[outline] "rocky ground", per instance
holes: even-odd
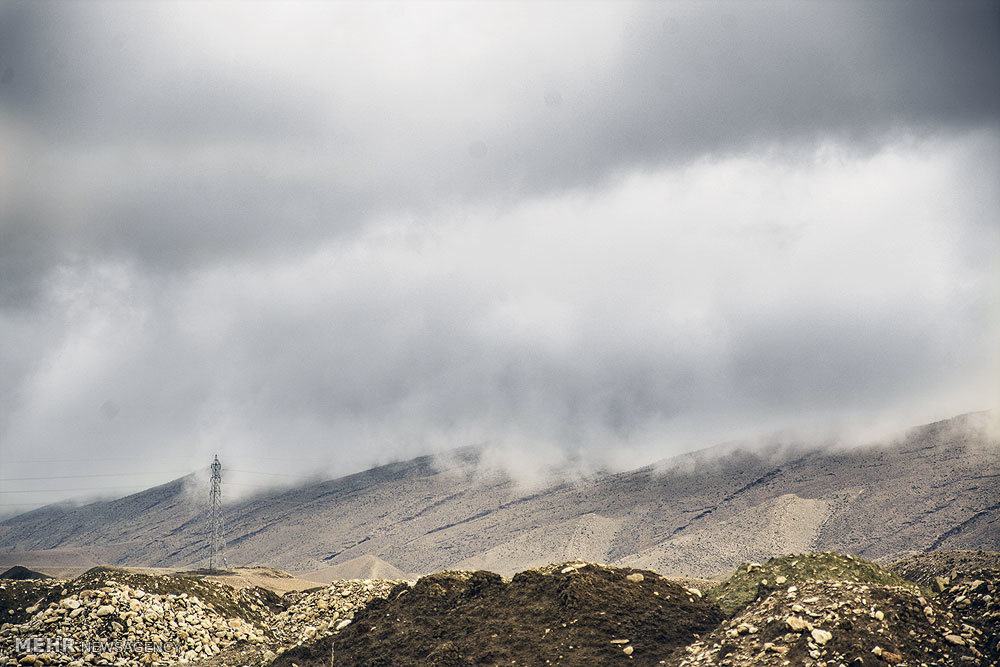
[[[971,627],[980,629],[985,644],[979,647],[989,660],[989,664],[1000,664],[1000,569],[980,569],[944,583],[936,582],[939,588],[944,589],[938,597],[939,602],[948,609],[957,623],[961,623],[963,627]]]
[[[9,608],[4,611],[12,621],[0,627],[0,643],[9,661],[24,664],[169,664],[180,659],[191,661],[218,653],[222,648],[238,642],[265,643],[270,633],[267,621],[282,601],[264,589],[234,589],[218,584],[182,577],[142,575],[109,568],[96,568],[74,580],[37,584],[32,590],[22,585],[15,592],[22,604],[34,596],[37,600],[28,606]],[[43,645],[18,646],[16,641],[36,637],[45,639]],[[60,642],[57,647],[49,646],[49,639]],[[118,646],[119,642],[132,642],[131,647]],[[5,590],[14,582],[3,582]]]
[[[177,662],[222,665],[259,664],[273,660],[285,648],[332,633],[375,597],[388,592],[396,582],[343,581],[308,592],[291,592],[282,597],[264,588],[248,586],[235,587],[197,576],[143,574],[115,568],[96,568],[73,580],[42,580],[0,581],[0,613],[5,621],[0,628],[0,664],[60,664],[169,665]],[[43,638],[41,645],[17,646],[17,639]],[[50,646],[47,639],[58,639],[59,645]]]
[[[894,573],[884,570],[875,563],[854,556],[834,553],[811,553],[773,558],[763,563],[748,563],[741,565],[733,575],[708,592],[709,599],[719,604],[726,613],[734,614],[753,601],[767,596],[770,592],[812,580],[826,580],[847,581],[919,588],[915,584]]]
[[[675,663],[680,666],[713,665],[751,666],[756,665],[801,665],[805,667],[822,667],[883,665],[952,666],[962,664],[989,665],[980,649],[986,641],[981,630],[949,615],[946,608],[907,588],[842,581],[813,581],[773,592],[761,601],[754,602],[703,640],[686,647]]]
[[[211,667],[294,667],[373,665],[617,665],[799,665],[805,667],[1000,665],[1000,560],[1000,554],[985,552],[912,555],[892,565],[893,572],[859,558],[834,554],[802,554],[742,565],[730,578],[710,590],[698,582],[669,580],[653,572],[576,561],[527,570],[508,580],[486,571],[447,571],[412,581],[350,580],[282,594],[252,585],[235,586],[196,574],[156,575],[114,568],[95,568],[74,580],[0,580],[0,665],[165,665],[181,663]],[[57,639],[72,646],[45,644]]]
[[[1000,553],[991,551],[959,551],[943,550],[911,554],[890,562],[885,568],[906,579],[927,586],[933,585],[938,577],[955,579],[978,570],[1000,570]]]

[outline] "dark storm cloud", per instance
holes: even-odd
[[[241,137],[279,137],[291,141],[315,137],[316,121],[308,106],[308,91],[290,90],[285,82],[263,76],[252,82],[242,81],[201,60],[200,46],[162,21],[164,6],[119,3],[42,2],[9,2],[0,13],[0,69],[11,71],[2,91],[3,110],[29,126],[32,132],[63,149],[144,141],[169,145]]]
[[[11,73],[0,94],[0,109],[16,129],[31,135],[20,156],[26,179],[49,183],[14,194],[12,204],[32,225],[31,244],[43,240],[52,255],[19,270],[17,261],[6,270],[26,298],[36,291],[37,277],[61,257],[52,248],[96,254],[123,252],[164,267],[200,264],[214,256],[272,251],[276,246],[305,244],[360,225],[363,218],[389,210],[428,211],[448,201],[499,197],[502,201],[600,182],[623,169],[678,163],[707,154],[722,155],[773,147],[805,148],[834,137],[869,149],[894,133],[946,131],[995,122],[1000,115],[998,7],[995,3],[672,3],[640,6],[608,29],[622,34],[607,63],[572,80],[543,82],[550,65],[542,59],[482,85],[511,93],[498,121],[477,122],[468,92],[449,88],[437,98],[419,88],[399,93],[393,105],[376,103],[378,81],[366,86],[364,68],[381,68],[380,62],[358,61],[358,81],[339,88],[329,65],[352,54],[298,45],[294,34],[261,49],[302,49],[309,57],[288,76],[204,58],[205,40],[170,21],[170,5],[8,3],[0,23],[0,69]],[[70,220],[41,209],[41,201],[67,197],[66,187],[84,181],[87,212],[75,207]],[[534,48],[573,25],[570,16],[543,25],[528,38]],[[424,95],[441,105],[438,116],[409,118],[409,107]],[[342,109],[343,95],[373,98],[368,115]],[[97,151],[119,156],[89,182]],[[221,41],[240,39],[223,20],[211,32]],[[487,35],[485,45],[499,61],[513,57]],[[371,35],[391,50],[394,33]],[[203,148],[218,153],[205,161],[192,154]],[[468,151],[471,144],[485,148],[478,160]],[[321,16],[335,27],[337,12]],[[586,49],[588,44],[570,41],[567,48]],[[472,34],[486,26],[466,25]],[[299,161],[307,167],[287,173]]]
[[[56,266],[85,257],[137,260],[155,270],[179,270],[271,246],[282,239],[318,238],[339,226],[356,226],[357,213],[334,186],[324,188],[321,174],[291,177],[274,171],[288,152],[322,141],[309,91],[288,89],[283,82],[262,77],[251,85],[201,61],[198,50],[150,16],[156,9],[135,4],[9,3],[0,12],[0,70],[9,73],[0,90],[0,115],[16,139],[6,212],[0,230],[4,253],[2,303],[15,306],[35,300]],[[242,159],[252,151],[254,161]]]
[[[676,163],[706,154],[721,155],[772,148],[810,149],[817,142],[833,139],[855,143],[861,150],[871,150],[894,133],[946,131],[983,124],[995,126],[1000,112],[1000,4],[983,2],[937,3],[841,3],[779,2],[775,3],[664,3],[646,8],[626,24],[622,52],[614,66],[561,93],[559,110],[546,116],[523,115],[524,124],[511,134],[499,133],[492,143],[499,164],[482,167],[483,183],[516,172],[529,189],[564,187],[599,180],[615,169]]]

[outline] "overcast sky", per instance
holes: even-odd
[[[723,440],[781,431],[863,434],[997,406],[1000,374],[1000,4],[979,2],[348,3],[42,2],[0,2],[0,290],[0,509],[169,480],[220,455],[228,468],[293,475],[311,471],[350,472],[374,463],[470,444],[493,445],[527,468],[570,455],[626,468]]]

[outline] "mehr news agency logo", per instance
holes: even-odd
[[[34,654],[48,653],[53,654],[90,654],[99,655],[103,653],[122,654],[177,654],[181,647],[179,642],[84,640],[77,640],[71,637],[33,637],[15,637],[12,643],[8,642],[5,648],[17,654],[29,653]]]

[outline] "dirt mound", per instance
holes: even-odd
[[[349,623],[357,611],[363,608],[374,599],[387,597],[399,581],[371,580],[337,581],[328,586],[309,592],[285,595],[285,600],[291,603],[288,609],[278,614],[273,625],[275,635],[285,644],[297,644],[330,634],[340,625]]]
[[[982,632],[949,616],[947,610],[909,588],[841,581],[815,581],[773,591],[765,599],[754,602],[707,637],[676,653],[669,663],[681,666],[712,665],[752,666],[795,665],[870,667],[889,664],[951,667],[955,665],[992,665],[982,651],[984,640]]]
[[[751,602],[766,596],[772,590],[813,580],[848,581],[888,585],[916,587],[899,576],[883,569],[875,563],[849,555],[833,553],[811,553],[773,558],[764,563],[746,563],[740,566],[735,574],[721,584],[707,592],[707,598],[715,602],[728,614],[734,614]]]
[[[963,573],[986,569],[1000,570],[1000,553],[992,551],[933,551],[908,555],[890,563],[886,568],[911,581],[927,586],[932,586],[937,577],[955,578]]]
[[[10,568],[0,575],[0,579],[17,580],[26,580],[53,579],[49,575],[34,571],[19,565]]]
[[[181,659],[192,660],[213,655],[238,642],[261,644],[267,642],[274,608],[284,603],[272,593],[261,589],[236,589],[191,577],[142,574],[101,566],[71,581],[57,581],[44,587],[37,582],[3,582],[5,587],[14,587],[24,601],[36,596],[37,601],[29,606],[21,606],[18,619],[0,626],[0,646],[15,661],[67,662],[112,664],[133,664],[136,658],[148,659],[153,664],[170,664]],[[73,648],[45,658],[34,654],[37,648],[19,646],[15,641],[26,637],[63,638],[72,640]],[[118,648],[103,648],[124,642],[157,646],[151,653],[121,654]],[[30,583],[38,587],[32,591],[16,589]]]
[[[652,572],[573,562],[550,568],[523,571],[508,582],[493,572],[447,572],[423,577],[414,584],[397,584],[386,600],[378,600],[356,614],[354,621],[336,635],[282,654],[272,665],[329,666],[333,649],[336,665],[394,666],[419,665],[605,665],[627,660],[636,665],[657,665],[673,650],[717,626],[723,617],[718,607],[685,588]]]
[[[216,613],[228,617],[239,618],[263,628],[269,626],[272,612],[276,613],[285,609],[288,605],[281,597],[270,591],[262,588],[236,588],[194,576],[171,574],[150,575],[119,568],[101,566],[92,569],[68,583],[64,588],[70,595],[85,589],[93,589],[108,585],[108,581],[160,595],[184,595],[196,597],[213,608]]]
[[[63,583],[57,580],[49,579],[40,580],[36,579],[29,579],[25,580],[0,580],[0,626],[4,623],[22,623],[32,616],[27,610],[49,597],[53,589],[60,589]]]
[[[973,627],[980,631],[986,644],[979,649],[991,660],[988,664],[1000,664],[1000,568],[978,570],[948,581],[946,589],[935,599],[939,604],[948,609],[956,621],[964,627]]]

